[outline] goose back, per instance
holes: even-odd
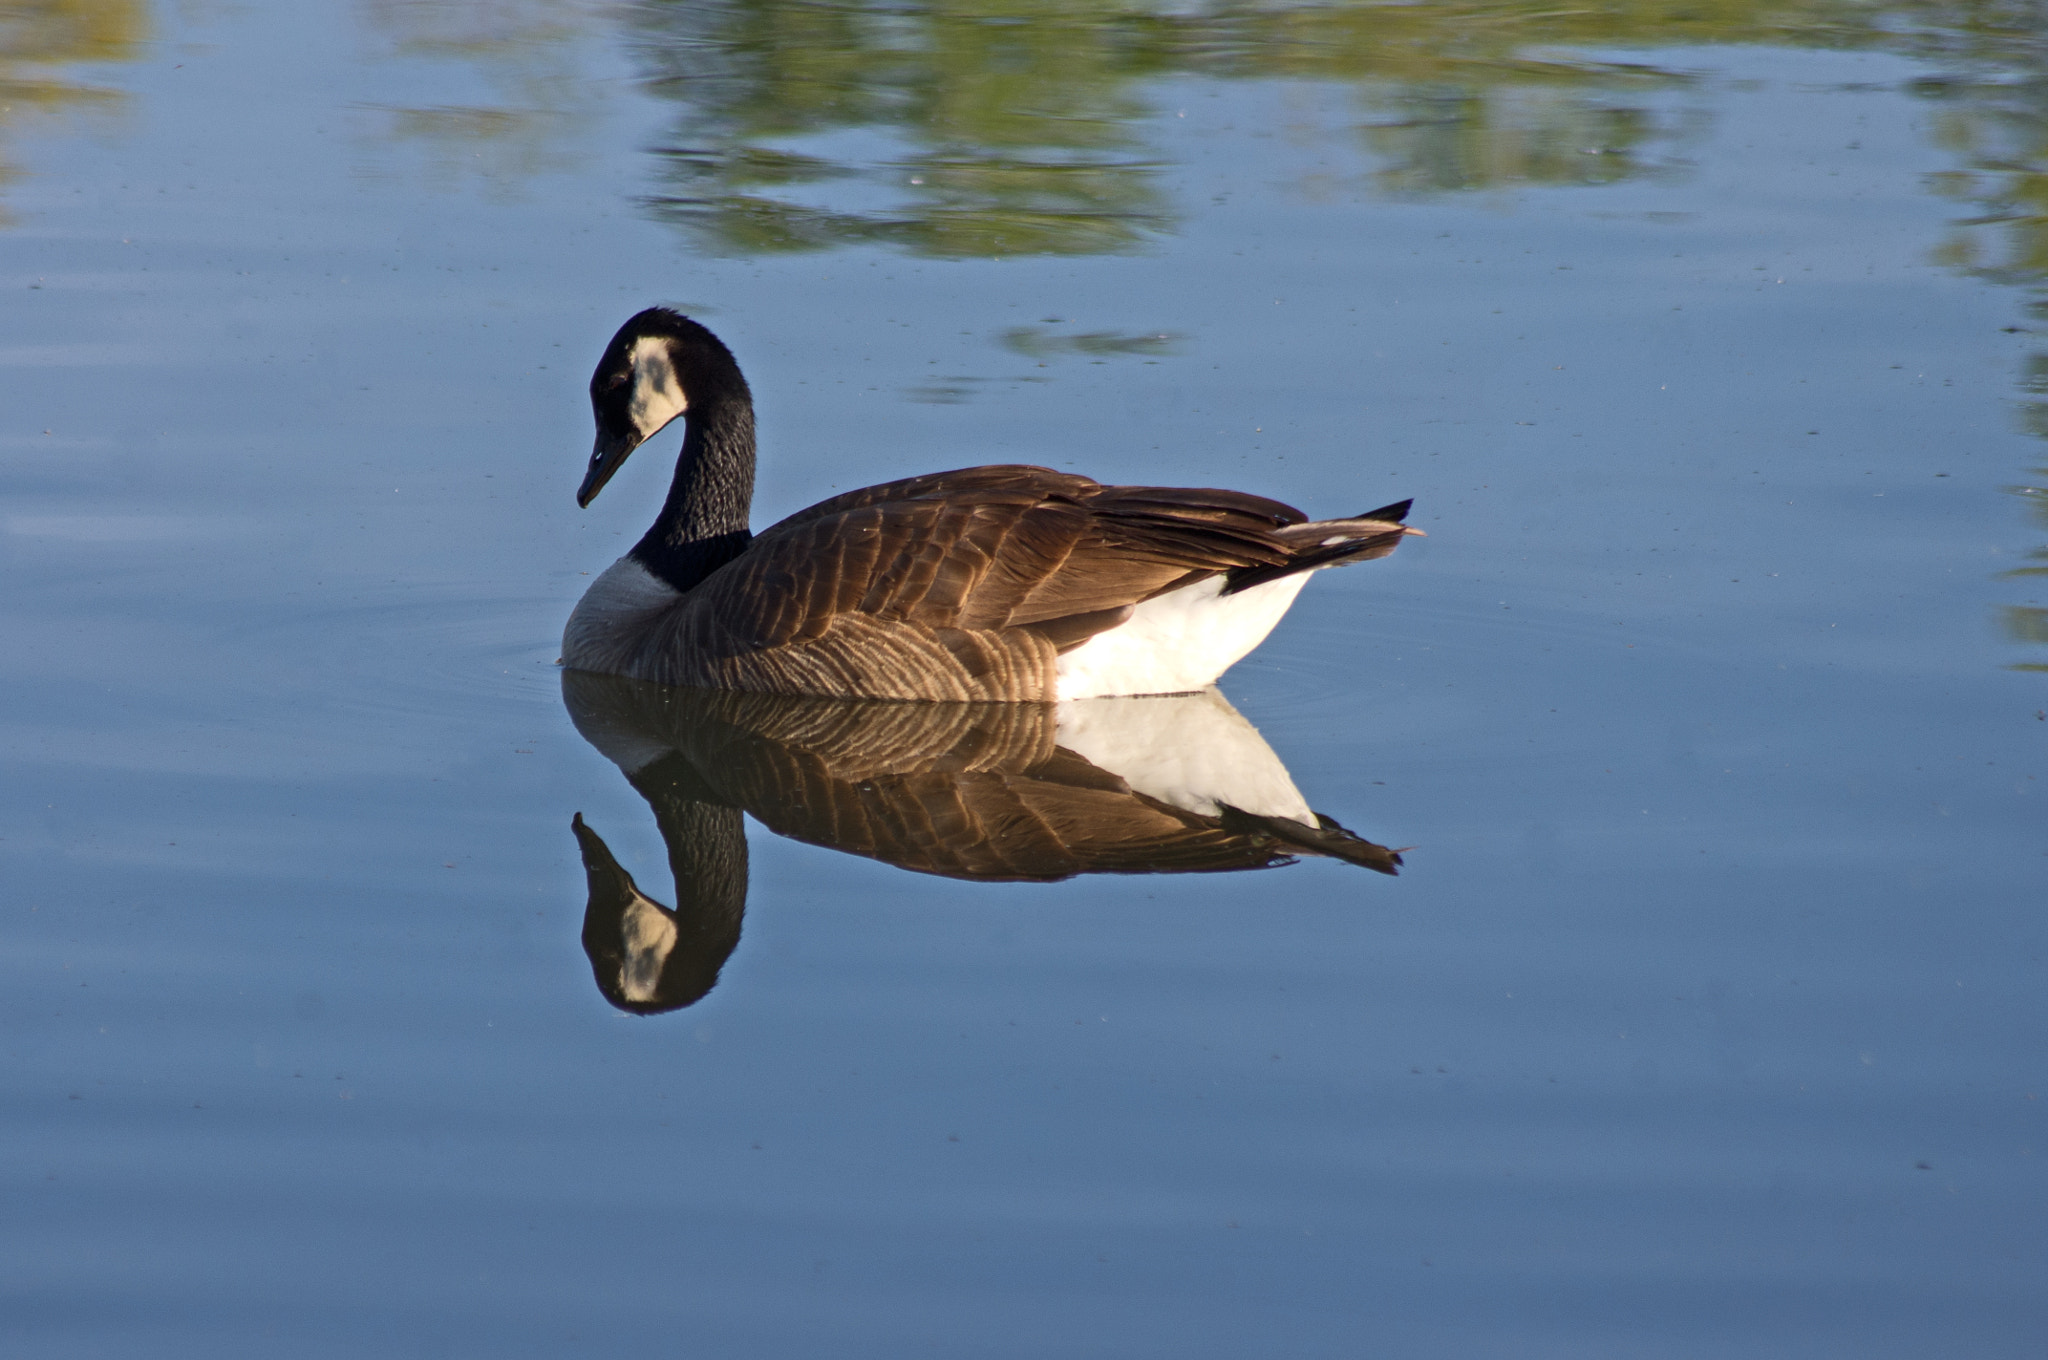
[[[1300,583],[1286,578],[1320,565],[1338,549],[1344,561],[1391,552],[1404,532],[1391,506],[1383,518],[1311,523],[1295,507],[1246,493],[1207,489],[1106,486],[1082,476],[1031,466],[988,466],[909,478],[836,496],[773,525],[687,591],[675,591],[631,555],[593,586],[565,633],[564,664],[673,684],[790,694],[942,701],[1050,701],[1061,697],[1060,658],[1129,621],[1145,603],[1213,578],[1219,599],[1233,580],[1258,573],[1244,593],[1284,596],[1243,651],[1264,635]],[[1174,688],[1196,688],[1214,678],[1221,665]]]

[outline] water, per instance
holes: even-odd
[[[266,10],[97,5],[0,11],[0,357],[5,367],[6,1135],[0,1321],[10,1355],[565,1355],[628,1347],[719,1355],[2026,1355],[2042,1332],[2044,619],[2040,450],[2042,61],[2032,11],[1454,6],[1241,9],[385,4]],[[761,404],[760,526],[840,488],[976,461],[1040,461],[1107,479],[1240,486],[1331,515],[1411,495],[1427,540],[1315,582],[1274,637],[1222,685],[1313,806],[1406,859],[1399,878],[1323,858],[1255,872],[984,883],[920,874],[748,826],[744,926],[710,993],[684,1010],[637,1018],[606,1004],[581,947],[586,887],[572,813],[656,901],[676,900],[651,805],[576,729],[553,658],[569,606],[651,515],[669,468],[650,446],[581,514],[588,367],[622,318],[657,300],[688,306],[734,345]]]

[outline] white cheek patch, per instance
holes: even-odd
[[[656,999],[661,972],[677,941],[678,933],[673,918],[638,892],[622,919],[622,957],[620,965],[619,990],[630,1002],[643,1003]]]
[[[629,413],[637,432],[643,440],[652,436],[687,409],[687,400],[679,384],[669,356],[666,340],[656,337],[643,337],[635,342],[632,352],[633,380]]]

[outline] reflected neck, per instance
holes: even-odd
[[[751,538],[748,522],[756,465],[754,413],[745,381],[732,373],[737,389],[713,392],[696,402],[685,416],[685,437],[668,496],[656,521],[628,555],[672,587],[685,593],[744,550]]]
[[[668,849],[676,886],[676,909],[668,911],[642,893],[596,833],[577,817],[573,822],[586,872],[589,893],[580,937],[598,989],[614,1007],[633,1013],[653,1014],[692,1005],[716,986],[720,971],[740,939],[747,890],[748,860],[742,813],[738,808],[691,800],[685,796],[696,781],[686,762],[672,756],[628,778],[650,801]],[[671,783],[663,779],[664,772],[683,776]]]

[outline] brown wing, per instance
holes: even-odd
[[[763,649],[820,638],[843,616],[858,613],[876,621],[965,630],[1037,629],[1062,650],[1122,621],[1132,605],[1195,579],[1236,569],[1284,565],[1294,553],[1277,531],[1305,521],[1299,510],[1264,498],[1223,490],[1103,486],[1088,479],[1039,467],[981,467],[912,478],[837,496],[774,525],[698,589],[719,631],[741,647]]]

